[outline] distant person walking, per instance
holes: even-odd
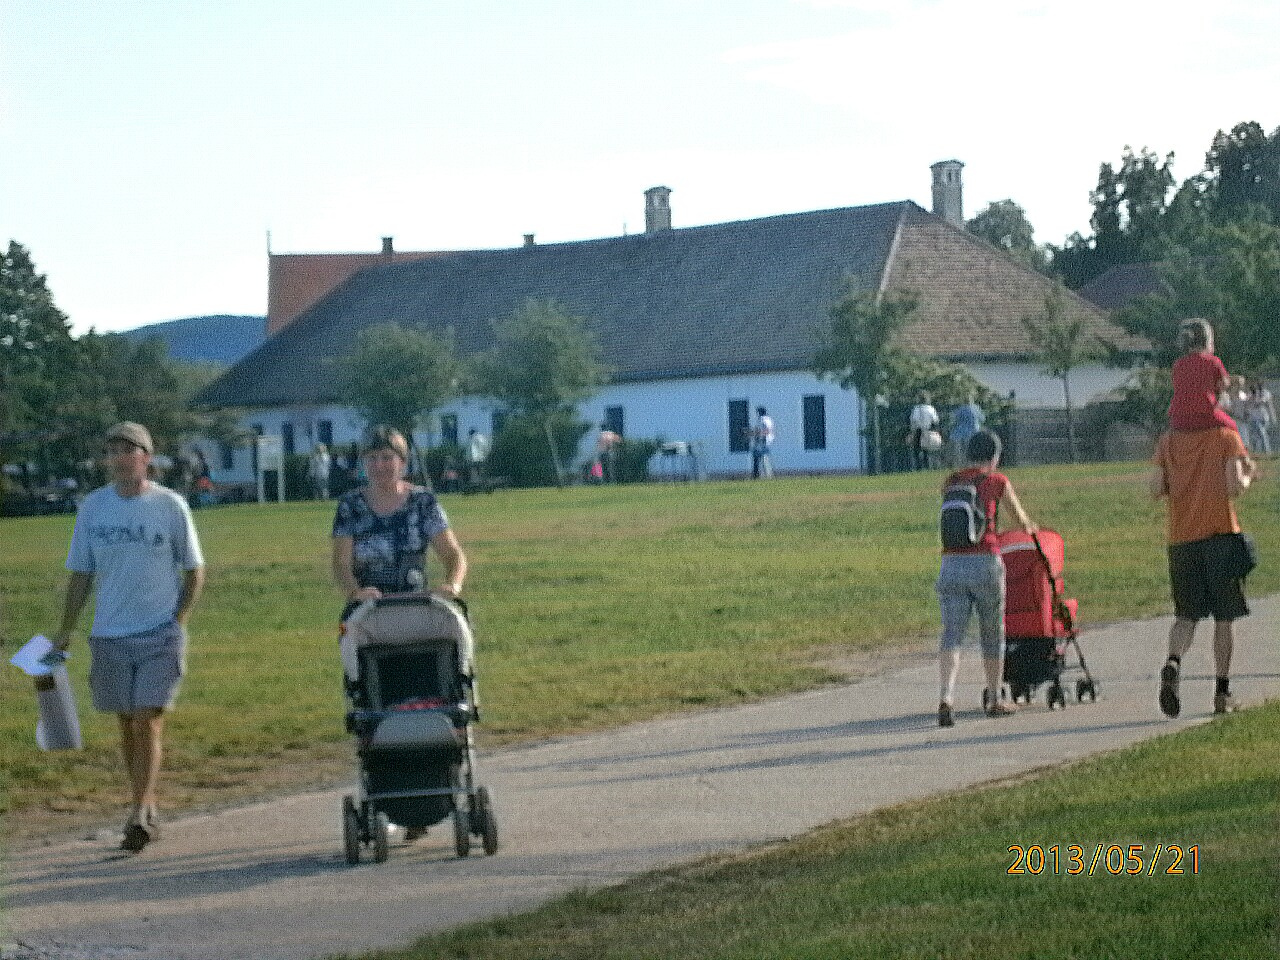
[[[931,395],[926,391],[921,391],[918,395],[916,404],[909,413],[909,424],[908,443],[912,470],[930,469],[936,465],[936,458],[942,446],[942,439],[939,431],[940,419],[938,412],[931,402]]]
[[[308,474],[312,489],[313,498],[324,500],[330,499],[330,479],[332,464],[332,457],[324,443],[317,443],[312,452],[308,467]]]
[[[976,403],[974,391],[969,391],[966,403],[960,405],[951,413],[951,427],[949,438],[951,449],[951,465],[957,469],[967,463],[967,450],[969,441],[985,424],[985,415],[980,406]]]
[[[140,424],[125,421],[111,428],[105,437],[106,468],[110,483],[88,494],[77,513],[66,565],[71,574],[65,597],[61,626],[52,636],[55,647],[65,650],[90,593],[96,586],[96,602],[89,647],[91,656],[90,683],[94,708],[117,715],[126,772],[131,788],[133,806],[125,827],[122,849],[136,852],[156,838],[159,828],[157,786],[162,760],[164,713],[173,706],[185,669],[187,640],[186,623],[204,585],[204,561],[188,503],[178,494],[147,479],[154,449],[150,432]]]
[[[774,421],[763,405],[756,408],[757,421],[752,432],[753,479],[771,479],[773,475],[772,451],[776,436]]]
[[[620,434],[610,429],[607,423],[601,423],[595,445],[595,456],[590,472],[592,480],[603,483],[617,483],[617,450],[623,439]]]
[[[1249,382],[1247,396],[1244,409],[1247,428],[1248,445],[1251,452],[1260,455],[1270,455],[1272,451],[1270,433],[1272,426],[1276,421],[1276,414],[1272,395],[1260,379],[1254,378]]]
[[[1233,500],[1248,489],[1256,475],[1256,466],[1247,454],[1238,431],[1225,427],[1193,432],[1169,430],[1158,441],[1148,488],[1154,498],[1167,498],[1168,561],[1175,620],[1168,640],[1168,658],[1161,670],[1157,699],[1164,715],[1178,717],[1181,708],[1180,679],[1182,660],[1191,646],[1198,621],[1212,616],[1214,623],[1213,655],[1215,668],[1214,713],[1231,713],[1238,707],[1230,689],[1230,669],[1234,646],[1234,622],[1250,613],[1242,588],[1249,566]]]
[[[997,717],[1016,713],[1016,707],[1001,698],[1005,645],[1005,573],[997,535],[999,505],[1003,504],[1025,532],[1036,530],[1023,508],[1008,477],[996,471],[1001,455],[1001,442],[994,433],[981,429],[969,441],[966,466],[948,476],[943,485],[943,550],[937,586],[942,622],[939,662],[940,676],[939,726],[953,727],[954,691],[958,673],[960,652],[974,608],[977,612],[985,681],[983,707],[988,716]],[[963,518],[958,528],[951,520]]]
[[[468,441],[465,453],[468,485],[473,488],[479,487],[483,480],[486,465],[492,446],[490,437],[472,428],[468,435]]]

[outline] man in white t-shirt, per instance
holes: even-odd
[[[164,714],[174,703],[185,668],[187,618],[204,585],[203,557],[188,505],[177,493],[150,481],[147,472],[155,449],[149,431],[139,423],[123,422],[106,432],[106,467],[111,483],[88,494],[78,510],[66,567],[71,573],[66,593],[61,628],[52,636],[56,647],[65,650],[92,588],[96,602],[89,646],[91,655],[90,684],[95,709],[117,714],[127,775],[131,786],[133,807],[124,831],[123,849],[136,852],[157,836],[156,788],[161,764]]]
[[[918,396],[917,403],[910,412],[909,421],[910,430],[908,438],[912,470],[928,469],[935,466],[942,443],[939,431],[940,418],[936,409],[931,403],[931,395],[926,391],[921,391]]]
[[[760,406],[756,408],[757,422],[752,432],[753,479],[770,479],[773,475],[773,468],[771,454],[776,435],[773,418],[767,413],[767,408]]]
[[[490,437],[472,428],[468,435],[468,442],[465,452],[468,474],[467,480],[469,485],[474,488],[481,484],[485,467],[492,446]]]

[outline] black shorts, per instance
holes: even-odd
[[[1231,535],[1219,535],[1196,541],[1172,545],[1168,549],[1170,578],[1176,618],[1195,622],[1210,617],[1217,621],[1228,622],[1247,616],[1250,612],[1243,593],[1242,580],[1225,574],[1232,539]]]

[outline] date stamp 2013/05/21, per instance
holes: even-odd
[[[1010,875],[1054,875],[1085,876],[1104,875],[1154,876],[1158,873],[1169,876],[1198,875],[1200,871],[1200,845],[1164,844],[1114,844],[1100,843],[1088,849],[1078,844],[1055,844],[1049,845],[1034,844],[1028,845],[1011,844],[1007,850],[1014,858],[1005,871]]]

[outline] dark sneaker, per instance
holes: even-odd
[[[1232,713],[1236,712],[1240,709],[1240,705],[1232,695],[1228,694],[1216,694],[1214,698],[1214,714]]]
[[[1163,666],[1160,675],[1159,700],[1160,708],[1165,715],[1171,718],[1177,717],[1180,712],[1179,683],[1179,669],[1177,664],[1170,661]]]
[[[938,723],[939,727],[948,728],[954,726],[953,711],[951,705],[945,702],[940,702],[938,710]]]
[[[149,843],[159,838],[160,828],[158,813],[154,806],[143,810],[136,811],[125,826],[121,849],[131,852],[141,851]]]

